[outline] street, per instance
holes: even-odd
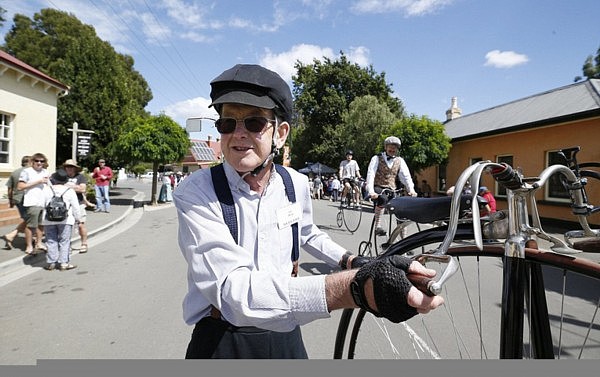
[[[170,204],[152,208],[146,207],[136,208],[120,225],[94,238],[89,253],[74,255],[73,261],[79,268],[68,272],[48,271],[38,268],[33,272],[0,287],[0,365],[34,365],[41,359],[183,359],[192,329],[183,322],[181,304],[186,291],[186,266],[177,244],[177,220],[175,208]],[[381,332],[401,332],[399,338],[410,339],[409,345],[399,347],[399,354],[388,356],[415,358],[413,338],[424,348],[428,358],[437,356],[413,331],[422,321],[417,317],[400,326],[370,316],[366,318],[360,340],[368,358],[388,357],[381,351],[390,348]],[[373,213],[366,209],[359,229],[354,235],[336,225],[337,206],[327,200],[313,200],[315,223],[336,241],[349,250],[356,252],[359,242],[366,239]],[[341,311],[335,311],[330,319],[320,320],[303,326],[303,335],[310,359],[332,359],[336,333]],[[300,264],[300,275],[329,273],[333,269],[301,251]],[[149,199],[149,182],[125,182],[146,193]],[[484,318],[497,318],[498,306],[490,305],[484,314]],[[489,278],[492,292],[499,293],[497,281]],[[500,271],[497,264],[490,266],[484,275],[489,277],[490,271]],[[497,357],[497,350],[489,349],[489,357]],[[444,315],[444,308],[434,311],[435,315]],[[442,334],[452,329],[442,327],[437,333]],[[459,286],[456,291],[465,290]]]

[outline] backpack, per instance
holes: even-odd
[[[45,208],[46,212],[46,220],[58,222],[66,220],[68,216],[69,209],[67,205],[64,201],[62,196],[68,189],[64,191],[62,195],[57,196],[51,185],[50,187],[53,192],[53,197]]]

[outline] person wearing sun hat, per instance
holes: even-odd
[[[443,303],[441,296],[429,297],[412,286],[404,274],[409,271],[431,278],[435,272],[402,256],[394,259],[401,267],[353,255],[314,225],[308,178],[295,170],[272,163],[289,136],[293,115],[293,101],[289,85],[275,72],[258,65],[239,64],[224,71],[211,82],[211,100],[219,115],[215,125],[221,136],[220,143],[225,162],[209,169],[198,170],[181,182],[173,194],[179,222],[178,243],[187,264],[188,292],[182,305],[185,323],[195,326],[186,353],[185,358],[269,358],[284,359],[308,357],[301,334],[300,326],[318,319],[329,318],[333,309],[368,307],[379,315],[399,321],[417,315],[417,309],[428,311]],[[298,276],[298,255],[300,246],[331,267],[348,271],[312,276]],[[377,294],[364,286],[368,274],[371,281],[399,283],[397,287]],[[383,305],[382,297],[398,297],[392,303]],[[378,269],[369,271],[357,268],[371,265]],[[356,283],[357,289],[349,288]]]
[[[66,172],[68,177],[68,182],[64,185],[71,188],[76,192],[79,205],[80,218],[78,222],[78,230],[80,237],[80,244],[79,253],[86,253],[88,250],[87,239],[88,241],[88,234],[86,224],[86,210],[88,203],[86,196],[88,179],[84,174],[81,174],[81,168],[74,159],[68,159],[63,164],[63,168]]]

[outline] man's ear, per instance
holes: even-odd
[[[290,130],[290,126],[288,122],[284,122],[280,123],[276,131],[277,132],[276,141],[276,147],[279,149],[283,147],[289,134]]]

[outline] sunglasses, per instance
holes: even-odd
[[[236,128],[238,122],[243,122],[243,123],[247,131],[255,133],[262,132],[268,124],[276,120],[271,120],[264,117],[253,116],[251,117],[247,117],[243,119],[227,118],[220,118],[215,121],[215,125],[219,133],[224,134],[228,134],[234,132]]]
[[[43,159],[35,159],[34,162],[43,163],[46,161]]]

